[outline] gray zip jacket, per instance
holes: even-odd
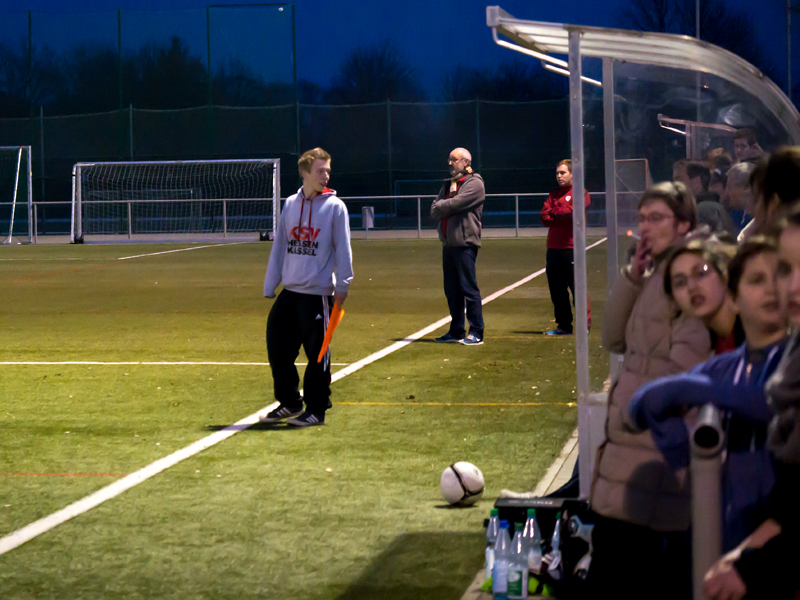
[[[335,191],[327,188],[320,194],[309,200],[305,199],[301,190],[287,199],[276,230],[264,282],[264,297],[274,297],[277,286],[282,282],[285,289],[303,294],[329,296],[335,292],[347,292],[353,275],[348,212],[342,200],[335,195]]]
[[[467,175],[455,196],[447,199],[450,187],[450,179],[446,180],[431,208],[431,217],[439,221],[438,229],[439,237],[446,247],[481,246],[481,234],[482,226],[481,221],[483,206],[485,199],[485,187],[482,177],[474,172]]]

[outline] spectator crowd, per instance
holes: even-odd
[[[711,600],[800,598],[800,522],[797,509],[800,487],[800,147],[783,147],[768,155],[761,149],[752,130],[744,129],[734,135],[733,156],[721,150],[710,151],[703,161],[682,160],[673,165],[673,181],[655,184],[642,195],[638,208],[640,236],[629,263],[610,290],[602,330],[603,347],[624,357],[609,392],[606,437],[595,462],[590,499],[595,519],[593,561],[587,583],[594,598],[690,598],[692,594],[689,439],[700,406],[712,404],[722,413],[725,436],[722,471],[722,545],[725,553],[704,576],[703,594]]]

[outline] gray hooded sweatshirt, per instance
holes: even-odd
[[[353,275],[348,212],[342,200],[335,195],[335,190],[325,188],[322,193],[309,200],[305,198],[301,189],[287,199],[277,227],[264,282],[264,297],[274,297],[277,286],[282,282],[285,289],[302,294],[329,296],[335,292],[347,292]]]

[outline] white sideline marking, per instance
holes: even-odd
[[[62,509],[5,536],[0,539],[0,556],[67,521],[115,497],[161,472],[257,423],[259,415],[276,408],[279,403],[275,402],[237,422],[194,443],[154,462],[133,473]],[[448,316],[375,353],[340,370],[331,376],[333,383],[385,356],[402,348],[445,324],[451,320]],[[490,301],[543,273],[543,269],[487,297],[482,304]],[[585,249],[589,249],[607,240],[604,238]]]
[[[541,497],[545,495],[550,486],[557,476],[570,454],[578,443],[578,429],[576,429],[569,438],[559,455],[535,488],[534,493],[537,497]]]
[[[0,364],[9,366],[20,365],[106,365],[140,365],[144,366],[157,365],[173,366],[186,365],[191,365],[246,366],[268,366],[269,362],[201,362],[179,361],[175,362],[157,361],[137,361],[115,362],[89,361],[60,361],[56,362],[40,361],[5,361]],[[350,363],[330,363],[335,366],[346,366]],[[305,366],[309,363],[295,363],[296,366]]]
[[[250,242],[227,242],[201,246],[196,246],[187,248],[165,251],[150,253],[146,254],[122,257],[121,257],[116,260],[124,260],[158,255],[200,249],[221,246],[227,246],[241,244]]]

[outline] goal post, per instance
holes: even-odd
[[[87,235],[96,240],[137,239],[144,241],[176,240],[189,241],[213,239],[252,239],[254,234],[272,233],[280,213],[280,159],[229,159],[217,160],[111,162],[78,163],[73,166],[70,243],[82,243]]]
[[[31,146],[0,146],[0,236],[3,245],[13,244],[15,237],[19,237],[20,223],[18,208],[25,205],[27,209],[23,222],[27,222],[27,236],[29,243],[33,238],[33,228]]]

